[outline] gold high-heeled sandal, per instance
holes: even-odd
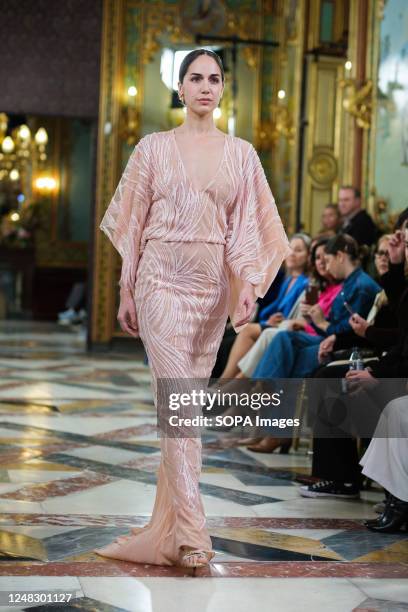
[[[206,551],[197,549],[193,549],[185,551],[181,548],[180,563],[181,567],[190,568],[194,569],[207,566],[214,555],[214,553],[207,553]],[[194,560],[195,557],[199,559]]]

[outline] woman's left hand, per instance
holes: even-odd
[[[235,313],[238,321],[235,321],[234,326],[237,327],[245,324],[250,321],[254,311],[256,299],[254,289],[252,284],[248,283],[242,290],[239,296],[238,302]]]

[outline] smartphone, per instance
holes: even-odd
[[[347,301],[344,300],[343,303],[346,309],[350,314],[352,317],[355,314],[353,310]]]
[[[311,285],[306,289],[305,302],[306,304],[312,306],[316,304],[317,304],[319,296],[319,290],[317,286],[315,285]]]

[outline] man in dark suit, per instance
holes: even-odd
[[[343,224],[340,231],[351,235],[360,245],[364,244],[370,246],[375,243],[379,236],[379,232],[377,227],[368,213],[361,208],[361,195],[359,190],[352,186],[341,186],[339,191],[338,204],[339,211],[342,216],[342,220]]]

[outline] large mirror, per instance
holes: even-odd
[[[93,207],[95,151],[95,122],[87,118],[79,118],[2,114],[0,148],[0,318],[13,317],[55,319],[59,310],[64,308],[65,299],[75,281],[86,276],[88,246],[91,234]],[[48,293],[47,304],[41,297],[44,284],[51,281],[55,290]]]

